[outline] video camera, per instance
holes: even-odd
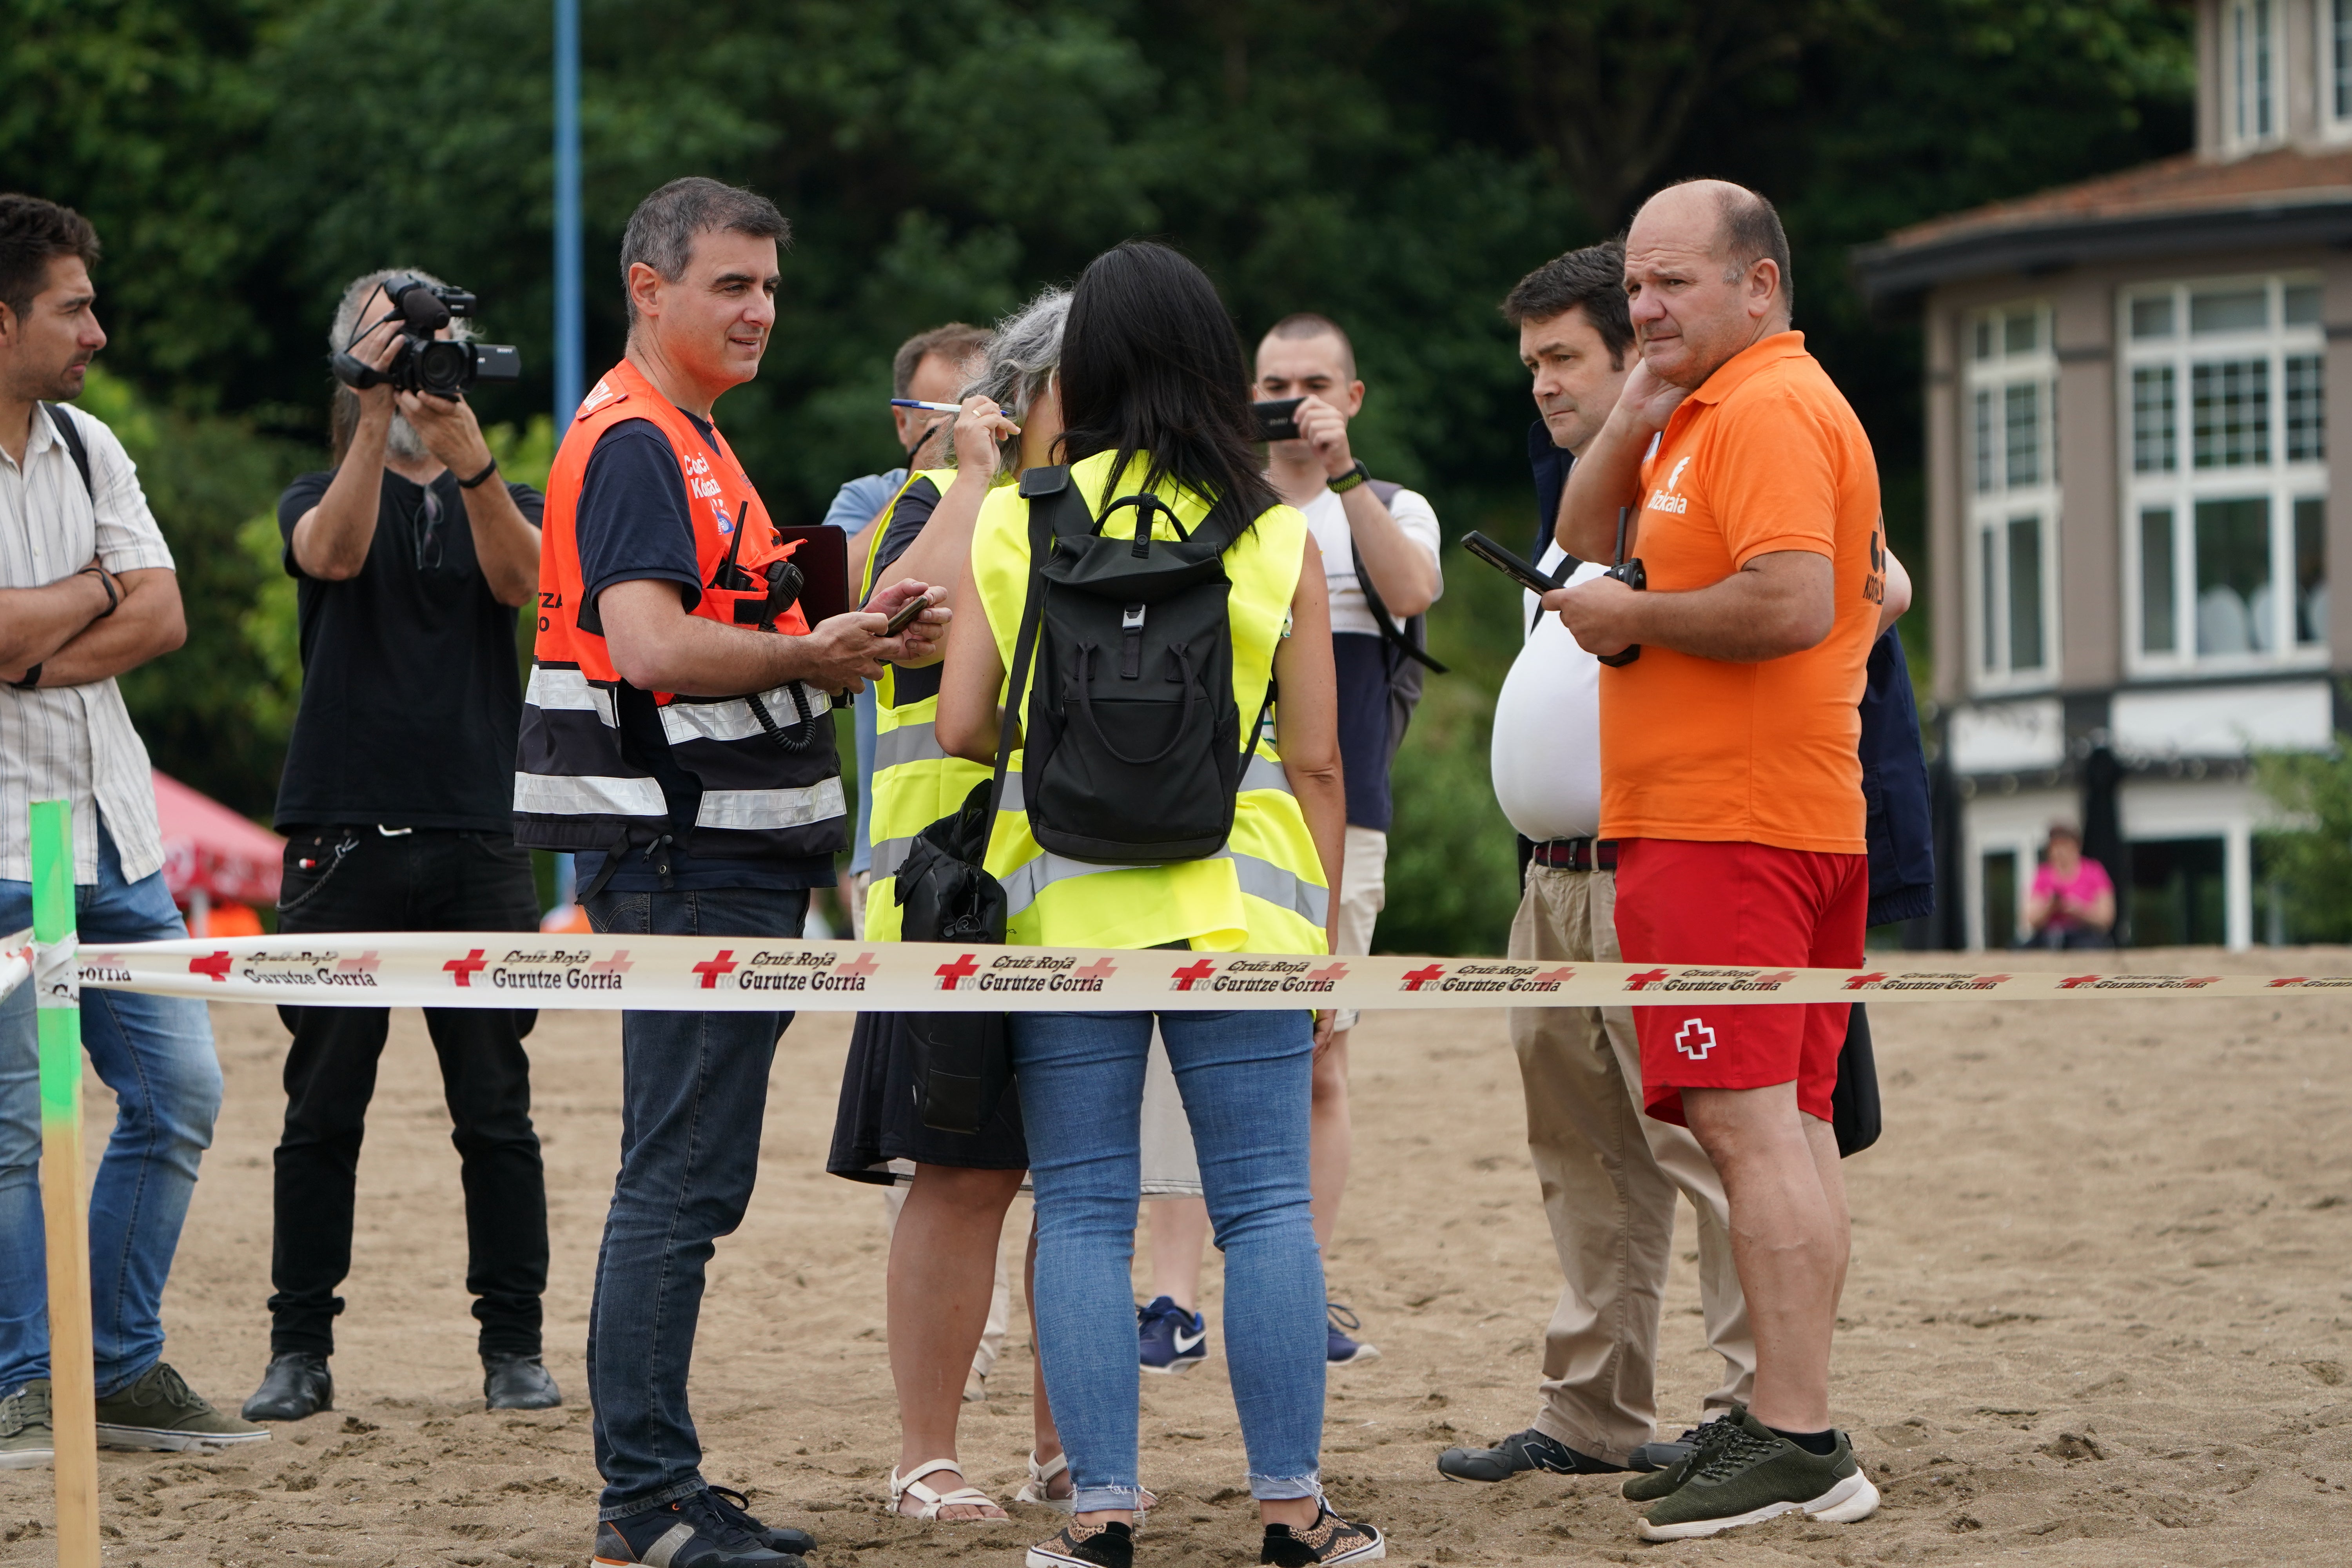
[[[457,316],[472,316],[477,305],[476,296],[466,290],[433,285],[415,276],[403,274],[385,279],[382,289],[394,306],[391,313],[356,333],[353,343],[387,321],[400,321],[403,345],[387,366],[380,370],[362,362],[347,350],[334,353],[330,363],[338,380],[358,390],[386,384],[399,391],[427,393],[453,401],[478,381],[512,382],[520,378],[520,355],[515,346],[436,339],[435,334]]]

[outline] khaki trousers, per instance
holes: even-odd
[[[1655,1373],[1662,1300],[1671,1260],[1677,1190],[1688,1196],[1698,1216],[1698,1273],[1706,1338],[1725,1363],[1725,1382],[1703,1402],[1710,1415],[1750,1397],[1757,1353],[1729,1245],[1727,1201],[1716,1169],[1687,1130],[1643,1114],[1639,1048],[1630,1011],[1622,1008],[1509,1008],[1508,1026],[1524,1080],[1530,1151],[1566,1285],[1546,1333],[1538,1430],[1587,1455],[1620,1465],[1655,1436]],[[1548,961],[1618,962],[1613,875],[1531,865],[1510,936],[1510,956]]]

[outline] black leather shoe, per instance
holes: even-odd
[[[763,1543],[769,1550],[790,1555],[804,1555],[815,1549],[819,1542],[813,1534],[798,1529],[766,1526],[749,1512],[747,1498],[740,1491],[713,1485],[707,1489],[715,1511]]]
[[[1583,1454],[1532,1428],[1506,1438],[1495,1447],[1485,1449],[1448,1448],[1438,1458],[1438,1468],[1448,1479],[1496,1483],[1533,1468],[1561,1474],[1595,1474],[1620,1473],[1625,1468]]]
[[[240,1412],[245,1421],[281,1422],[300,1420],[317,1413],[333,1408],[333,1384],[327,1356],[310,1352],[292,1352],[273,1355],[257,1389],[245,1403]]]
[[[482,1359],[485,1371],[484,1394],[488,1409],[533,1410],[555,1407],[562,1404],[561,1391],[538,1355],[485,1354]]]

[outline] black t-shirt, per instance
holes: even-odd
[[[370,824],[511,834],[514,767],[521,703],[515,608],[499,604],[478,566],[463,490],[446,471],[428,489],[388,469],[383,473],[378,520],[366,563],[353,578],[330,582],[304,574],[294,557],[291,534],[301,517],[321,502],[334,473],[304,474],[286,489],[278,507],[285,572],[298,580],[298,624],[304,679],[274,815],[277,827]],[[539,524],[543,498],[528,485],[507,485],[526,520]]]
[[[585,468],[573,532],[584,587],[578,613],[581,628],[602,635],[596,596],[616,584],[640,579],[677,583],[682,605],[691,611],[703,592],[693,526],[678,458],[662,431],[648,420],[634,419],[616,423],[600,437]],[[695,857],[671,848],[667,881],[642,857],[629,854],[604,886],[614,891],[713,890],[734,888],[795,889],[831,886],[835,879],[832,856],[821,855],[794,859],[732,860]],[[684,840],[696,822],[702,791],[698,780],[673,762],[652,695],[623,682],[616,705],[625,757],[658,780],[669,810],[672,836]],[[580,885],[593,881],[606,856],[583,851],[575,859]],[[687,417],[717,457],[711,425],[688,414]]]

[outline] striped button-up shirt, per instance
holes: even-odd
[[[79,686],[22,690],[0,681],[0,879],[29,881],[29,805],[36,801],[63,799],[72,804],[76,882],[97,882],[100,819],[118,847],[125,880],[135,881],[159,871],[163,862],[149,759],[112,678]],[[0,451],[0,588],[38,588],[58,582],[88,566],[94,555],[113,574],[175,565],[139,485],[134,466],[117,437],[102,422],[77,411],[62,416],[75,420],[90,461],[91,486],[86,490],[71,455],[42,410],[36,408],[22,464]]]

